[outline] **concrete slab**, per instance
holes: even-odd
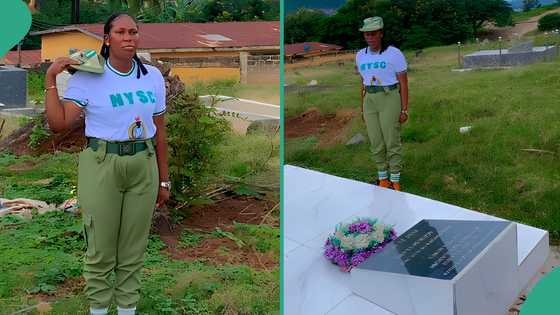
[[[394,191],[363,183],[293,166],[287,165],[284,169],[284,236],[290,240],[290,246],[301,245],[284,253],[284,293],[286,314],[350,314],[355,310],[368,309],[367,315],[386,315],[391,313],[356,296],[351,292],[349,274],[340,271],[322,256],[322,246],[328,235],[333,232],[337,223],[359,216],[369,216],[378,218],[388,224],[393,224],[399,235],[423,219],[488,220],[504,220],[489,215],[406,193]],[[518,241],[517,258],[520,275],[519,287],[525,288],[543,265],[549,252],[548,232],[521,224],[517,224],[517,237]]]

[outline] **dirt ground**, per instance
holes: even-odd
[[[262,200],[251,197],[236,196],[232,198],[227,198],[210,205],[200,206],[188,210],[188,216],[182,223],[170,230],[168,225],[159,226],[160,237],[167,247],[164,251],[169,254],[171,258],[185,260],[203,260],[215,265],[222,265],[226,263],[235,264],[245,264],[259,270],[268,270],[279,265],[279,261],[274,256],[261,253],[248,246],[238,247],[234,241],[228,238],[218,238],[209,235],[219,227],[222,231],[232,232],[231,225],[235,222],[239,223],[258,224],[267,223],[277,227],[280,223],[271,214],[275,207],[275,203],[267,200]],[[198,246],[183,248],[179,245],[180,234],[186,229],[208,235]]]
[[[69,152],[78,152],[84,148],[86,141],[84,134],[84,127],[83,122],[80,122],[67,131],[60,133],[51,135],[36,148],[32,148],[29,144],[30,135],[34,126],[30,123],[14,132],[0,141],[0,151],[6,150],[11,152],[18,156],[23,155],[38,155],[62,151]]]
[[[323,114],[316,108],[310,108],[305,112],[295,117],[286,119],[284,129],[286,138],[289,139],[310,136],[316,136],[319,141],[319,147],[327,147],[341,142],[345,140],[346,130],[350,121],[359,114],[355,111],[350,109],[341,109],[333,114]]]
[[[522,36],[536,29],[538,24],[538,20],[545,15],[560,12],[560,8],[551,10],[522,22],[517,23],[514,27],[495,27],[493,26],[487,27],[491,34],[491,37],[497,39],[498,35],[506,39],[511,39]]]
[[[333,62],[337,62],[342,64],[347,63],[354,63],[355,54],[349,53],[351,54],[346,54],[323,56],[318,56],[310,58],[303,59],[293,63],[286,63],[284,67],[286,71],[287,70],[295,69],[320,65],[326,63]]]

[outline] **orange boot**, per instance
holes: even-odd
[[[379,180],[378,178],[376,185],[383,188],[391,188],[391,183],[387,178]]]
[[[401,187],[400,182],[391,182],[392,188],[397,191],[401,191]]]

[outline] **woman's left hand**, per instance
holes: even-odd
[[[400,115],[399,120],[401,124],[406,122],[408,119],[408,114],[404,112],[401,112]]]
[[[159,189],[156,205],[157,208],[159,208],[163,207],[170,197],[170,191],[165,188],[161,187]]]

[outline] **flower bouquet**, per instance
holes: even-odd
[[[344,224],[342,223],[338,224],[333,234],[326,240],[324,256],[332,262],[340,267],[343,271],[349,272],[352,268],[357,266],[373,254],[382,250],[388,243],[397,238],[395,230],[390,226],[378,222],[378,219],[364,218],[357,218],[353,222]]]

